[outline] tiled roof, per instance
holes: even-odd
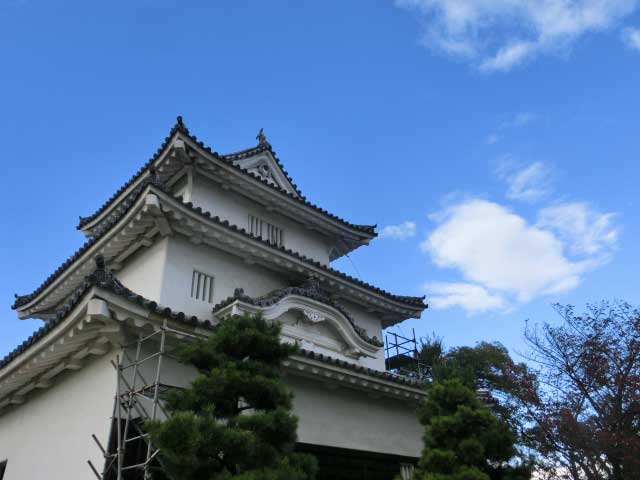
[[[55,328],[78,303],[89,289],[94,286],[111,292],[137,304],[152,312],[163,316],[169,319],[192,325],[196,325],[207,328],[213,328],[212,322],[205,320],[201,320],[194,316],[189,316],[181,312],[176,312],[169,308],[161,306],[157,302],[149,300],[139,295],[122,285],[112,272],[105,267],[103,257],[99,255],[96,259],[96,268],[92,274],[88,275],[69,297],[65,303],[56,311],[56,317],[46,323],[5,357],[0,360],[0,369],[5,366],[39,340],[46,336],[49,332]]]
[[[339,271],[323,264],[317,261],[283,246],[277,246],[272,244],[267,240],[261,238],[251,234],[245,229],[232,224],[226,220],[222,220],[217,216],[215,216],[199,207],[194,207],[192,202],[184,202],[179,199],[174,199],[193,212],[217,224],[222,225],[235,232],[242,234],[262,243],[271,248],[288,254],[308,264],[319,268],[328,273],[334,274],[355,284],[366,288],[393,300],[423,309],[428,306],[424,303],[425,296],[417,297],[396,295]]]
[[[427,307],[423,301],[425,297],[402,296],[393,294],[334,269],[282,246],[276,246],[263,239],[250,234],[244,228],[240,228],[198,207],[194,207],[190,201],[186,203],[172,196],[175,200],[195,213],[228,229],[261,242],[265,245],[288,254],[306,263],[338,276],[375,292],[396,301],[423,309]],[[123,207],[117,215],[102,225],[99,230],[61,265],[33,292],[27,295],[17,295],[12,308],[16,309],[28,303],[46,288],[62,273],[102,237],[114,225],[125,215],[138,198],[147,185],[152,185],[170,195],[159,182],[158,178],[154,171],[123,201]]]
[[[376,225],[360,225],[351,223],[308,201],[299,191],[297,187],[292,181],[288,174],[268,143],[262,144],[256,147],[227,155],[221,155],[207,146],[195,136],[191,134],[183,122],[182,117],[179,116],[177,121],[162,145],[140,170],[132,177],[94,213],[87,217],[80,217],[78,230],[97,217],[103,212],[116,200],[118,196],[145,173],[156,160],[169,143],[172,137],[176,132],[180,132],[212,156],[219,159],[243,174],[258,181],[284,196],[303,204],[348,227],[359,231],[372,237],[377,235],[375,231]],[[267,181],[258,175],[234,164],[234,160],[267,150],[271,152],[274,158],[287,178],[291,183],[299,197]]]
[[[114,225],[124,216],[135,202],[140,194],[147,185],[151,184],[160,187],[156,176],[152,173],[123,201],[122,208],[118,215],[101,225],[99,230],[66,260],[51,274],[45,280],[36,290],[29,294],[20,296],[16,294],[14,303],[11,308],[16,309],[26,304],[45,289],[49,285],[74,262],[92,246]]]
[[[257,146],[228,154],[220,155],[225,160],[233,162],[233,161],[253,156],[264,151],[268,151],[276,162],[282,172],[294,189],[294,190],[299,197],[304,197],[296,184],[295,184],[269,142],[264,140]]]
[[[73,293],[68,300],[56,313],[56,318],[48,322],[34,333],[11,352],[0,360],[0,369],[3,368],[54,329],[66,316],[93,285],[122,297],[139,305],[151,312],[158,314],[170,319],[190,325],[199,326],[210,329],[215,329],[209,320],[201,320],[194,316],[188,316],[182,312],[176,312],[169,308],[161,306],[156,302],[147,299],[139,295],[122,285],[112,272],[106,269],[103,258],[99,255],[96,259],[96,268]],[[405,385],[419,387],[423,385],[417,380],[392,374],[388,372],[375,370],[319,353],[299,348],[298,354],[304,357],[317,360],[378,378]]]
[[[423,386],[423,383],[415,379],[398,375],[385,371],[380,371],[342,360],[334,358],[330,356],[304,349],[299,349],[299,354],[305,357],[351,370],[365,374],[370,376],[380,378],[392,382],[419,388]]]
[[[382,347],[383,343],[376,336],[370,337],[364,328],[360,327],[354,320],[349,312],[331,298],[328,293],[324,292],[321,288],[317,280],[311,278],[306,281],[300,286],[291,286],[275,290],[263,296],[257,297],[251,297],[245,294],[243,289],[239,288],[235,289],[234,295],[219,303],[213,307],[212,311],[214,313],[237,300],[239,300],[248,304],[261,307],[267,307],[275,304],[284,298],[291,295],[296,295],[301,296],[315,300],[330,306],[338,310],[346,317],[357,334],[361,338],[366,342],[377,347]]]
[[[151,166],[158,158],[162,152],[166,149],[175,133],[179,132],[189,136],[189,132],[184,124],[181,116],[178,116],[176,123],[172,128],[162,144],[148,161],[122,186],[96,211],[92,215],[85,217],[80,217],[77,228],[80,229],[98,216],[110,206],[126,189],[147,172],[149,172]]]

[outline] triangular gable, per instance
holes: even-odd
[[[279,165],[273,158],[269,151],[263,151],[254,156],[232,162],[239,167],[247,170],[248,172],[256,175],[267,182],[292,194],[298,196],[291,183],[283,173]]]
[[[263,132],[261,128],[256,138],[259,142],[258,146],[253,148],[221,156],[239,168],[244,169],[249,173],[257,176],[261,179],[299,198],[303,198],[301,193],[290,177],[275,153]]]

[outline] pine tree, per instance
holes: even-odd
[[[425,426],[424,449],[416,471],[415,479],[424,480],[528,480],[531,475],[531,467],[525,462],[516,461],[518,453],[515,447],[516,437],[508,423],[492,413],[478,398],[475,391],[457,378],[452,378],[435,382],[428,387],[427,397],[419,412],[420,421]]]
[[[268,322],[258,316],[243,315],[223,320],[208,339],[183,346],[177,351],[181,362],[195,366],[199,372],[188,389],[173,391],[166,396],[166,405],[172,416],[164,421],[146,424],[153,443],[159,447],[163,466],[171,478],[182,480],[312,480],[315,476],[315,459],[292,452],[296,441],[297,418],[291,414],[292,395],[280,379],[280,363],[297,350],[295,346],[280,342],[280,324]]]

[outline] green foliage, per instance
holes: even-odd
[[[424,450],[416,471],[416,478],[422,480],[528,480],[532,474],[529,464],[517,461],[516,437],[508,423],[492,413],[478,398],[475,391],[458,378],[450,378],[434,382],[428,387],[426,400],[419,410],[419,419],[425,427],[424,442]]]
[[[510,424],[511,428],[518,433],[518,443],[529,442],[523,434],[531,420],[522,404],[522,400],[537,382],[536,375],[527,368],[526,364],[514,362],[505,347],[497,342],[480,342],[474,347],[464,346],[446,350],[440,338],[428,338],[423,341],[419,354],[421,361],[431,369],[431,382],[441,382],[447,379],[456,378],[471,389],[484,388],[490,390],[494,403],[492,409],[494,413]]]
[[[279,368],[282,361],[296,351],[296,346],[280,343],[280,326],[255,316],[244,315],[223,320],[210,338],[179,347],[177,355],[182,362],[193,365],[199,372],[188,389],[171,391],[166,397],[166,405],[171,414],[170,418],[161,422],[151,422],[146,425],[154,444],[160,448],[163,466],[170,477],[179,480],[222,480],[231,479],[254,480],[312,480],[315,476],[315,458],[292,452],[296,440],[297,418],[291,414],[292,395],[281,381]]]

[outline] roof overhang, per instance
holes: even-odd
[[[204,243],[243,258],[247,263],[259,263],[272,270],[286,272],[302,278],[311,277],[317,278],[325,289],[337,297],[343,297],[379,314],[385,328],[410,317],[419,318],[425,305],[416,303],[415,298],[394,296],[293,252],[273,246],[218,218],[184,203],[152,184],[145,186],[137,195],[121,218],[99,236],[94,237],[41,286],[29,299],[17,307],[19,317],[51,319],[57,305],[64,301],[94,268],[93,258],[101,254],[112,269],[117,269],[127,257],[139,249],[151,245],[155,237],[177,233],[187,236],[193,243]],[[411,303],[403,299],[411,298]]]
[[[103,255],[111,265],[120,263],[140,248],[151,245],[153,237],[166,230],[166,225],[163,221],[155,195],[149,195],[152,189],[151,185],[145,185],[131,200],[126,210],[119,212],[120,218],[113,218],[111,228],[105,228],[102,233],[91,238],[54,272],[45,281],[27,301],[15,305],[19,318],[40,318],[48,321],[55,317],[55,310],[82,282],[95,268],[93,259],[98,255]]]
[[[88,295],[85,300],[77,305],[65,318],[50,329],[45,328],[37,334],[39,338],[29,340],[30,345],[17,355],[6,365],[0,369],[0,409],[12,404],[21,404],[26,396],[34,390],[49,388],[55,377],[68,370],[78,370],[92,357],[106,354],[111,348],[110,344],[114,335],[119,335],[120,327],[109,322],[109,313],[103,302]]]
[[[346,346],[340,353],[353,358],[366,357],[374,358],[381,352],[382,344],[375,344],[369,341],[359,334],[354,324],[340,311],[334,307],[313,299],[297,295],[288,295],[272,304],[267,306],[256,305],[239,299],[235,300],[214,313],[214,318],[221,319],[244,314],[260,314],[267,320],[276,320],[286,313],[290,312],[299,313],[303,323],[312,324],[327,323],[332,326]],[[285,325],[282,333],[293,341],[301,343],[309,340],[308,338],[296,336],[300,333],[297,328],[289,331]],[[319,340],[314,338],[310,341],[313,343]],[[332,345],[326,347],[332,350]]]
[[[57,319],[55,325],[49,325],[35,337],[30,339],[0,369],[0,412],[8,407],[24,403],[34,392],[49,388],[57,382],[64,372],[82,369],[94,358],[105,355],[132,342],[140,331],[150,333],[166,326],[177,335],[175,341],[210,335],[212,330],[209,324],[181,319],[180,315],[149,302],[132,300],[132,291],[122,295],[101,287],[95,286],[85,291],[65,316]],[[342,387],[360,390],[374,397],[388,397],[408,402],[413,405],[424,398],[424,391],[416,381],[381,371],[374,370],[309,351],[302,350],[284,361],[283,366],[287,374],[311,378],[330,388]]]
[[[315,381],[319,381],[329,388],[334,388],[338,386],[364,391],[374,397],[389,397],[408,402],[413,405],[417,404],[425,398],[425,392],[422,386],[415,382],[384,372],[376,371],[333,359],[316,355],[311,352],[305,352],[305,354],[292,356],[283,362],[283,366],[290,375],[309,378]]]
[[[361,229],[349,226],[343,221],[323,210],[309,207],[308,202],[301,201],[298,197],[283,194],[268,183],[255,176],[247,175],[235,166],[222,161],[194,142],[187,140],[186,143],[189,149],[194,152],[193,161],[197,172],[219,184],[224,188],[247,197],[260,204],[269,211],[275,211],[284,215],[303,225],[306,229],[316,231],[330,238],[334,245],[331,255],[330,260],[336,259],[363,245],[368,245],[370,241],[378,235],[374,232],[366,232]]]
[[[78,370],[84,367],[92,358],[106,354],[114,348],[120,348],[132,341],[132,332],[158,330],[162,325],[187,335],[203,336],[211,332],[211,324],[189,318],[134,295],[130,292],[119,293],[95,285],[83,293],[64,316],[45,326],[19,348],[0,369],[0,410],[10,405],[23,403],[28,395],[35,390],[49,388],[59,375],[69,370]]]
[[[362,245],[366,245],[377,235],[372,227],[365,227],[351,224],[310,203],[295,192],[288,192],[278,187],[234,163],[233,156],[221,156],[207,147],[186,131],[178,128],[174,128],[161,147],[140,171],[95,214],[86,221],[81,221],[80,229],[89,237],[95,235],[102,225],[117,216],[121,205],[149,175],[149,170],[154,169],[161,179],[168,181],[188,167],[195,166],[197,171],[227,188],[247,197],[298,222],[331,238],[335,244],[332,259],[337,258]],[[246,156],[267,154],[275,159],[270,150],[258,149],[249,149]]]

